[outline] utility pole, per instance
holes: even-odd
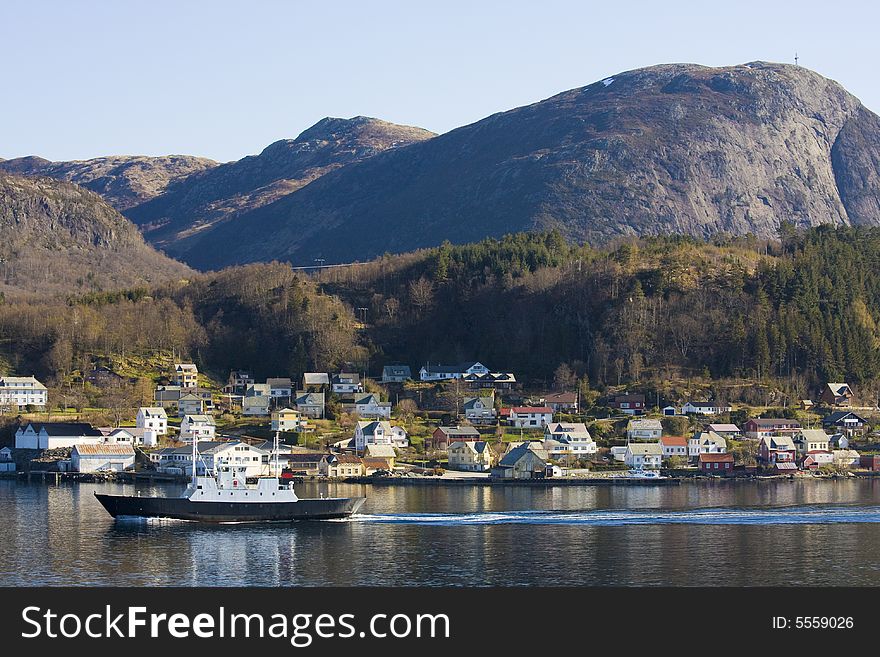
[[[794,58],[794,62],[796,66],[798,66],[799,58],[797,53],[796,51]]]

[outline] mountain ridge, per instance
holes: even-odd
[[[162,193],[170,183],[193,173],[217,166],[217,162],[206,158],[184,155],[172,155],[155,157],[145,156],[118,155],[79,160],[54,162],[38,156],[28,156],[0,161],[0,171],[21,175],[44,176],[67,182],[72,182],[99,194],[119,211],[124,211]]]
[[[0,260],[4,264],[0,274],[0,289],[5,293],[31,292],[52,293],[88,292],[155,284],[193,274],[189,267],[158,252],[146,243],[137,228],[97,194],[77,185],[45,177],[22,176],[0,172],[0,231],[5,237],[0,243]]]
[[[173,256],[187,249],[195,249],[204,233],[242,213],[261,207],[298,190],[329,172],[388,150],[399,148],[418,141],[432,138],[434,134],[424,129],[394,124],[369,117],[358,116],[348,119],[325,117],[293,139],[281,139],[265,147],[260,153],[189,176],[170,186],[166,192],[128,211],[127,216],[139,225],[149,240]]]
[[[720,232],[773,236],[785,220],[804,227],[823,223],[876,225],[880,220],[876,199],[880,153],[880,119],[837,83],[802,67],[757,61],[742,65],[716,68],[690,64],[666,64],[624,72],[482,120],[397,151],[389,151],[333,171],[292,194],[240,216],[204,237],[198,251],[177,254],[199,269],[274,259],[308,265],[317,254],[331,261],[365,260],[387,251],[400,252],[438,244],[445,239],[459,244],[522,230],[559,229],[568,239],[598,243],[626,236],[680,233],[704,238]],[[234,238],[236,248],[217,255]]]

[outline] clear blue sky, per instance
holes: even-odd
[[[325,116],[372,116],[442,132],[625,70],[659,63],[692,62],[713,65],[737,64],[758,59],[791,62],[797,50],[802,64],[841,82],[871,109],[880,110],[877,75],[880,11],[864,0],[782,2],[745,0],[724,2],[647,1],[585,2],[545,0],[526,2],[344,0],[318,2],[289,0],[199,1],[0,0],[0,36],[4,98],[0,102],[0,158],[37,154],[54,160],[86,158],[110,154],[194,154],[225,161],[256,152],[276,139],[292,137]]]

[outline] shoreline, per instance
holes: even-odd
[[[561,478],[529,479],[494,479],[487,477],[448,478],[444,477],[404,477],[372,476],[333,478],[308,476],[297,478],[297,483],[331,483],[364,484],[382,486],[506,486],[511,487],[630,486],[677,486],[685,482],[750,482],[754,483],[788,481],[831,481],[855,479],[871,479],[880,477],[880,473],[867,471],[845,475],[818,476],[790,475],[706,476],[700,474],[672,476],[661,479],[632,479],[621,477]],[[109,472],[89,473],[46,471],[31,471],[29,472],[0,473],[0,480],[13,480],[31,483],[118,483],[129,484],[141,482],[175,483],[184,485],[190,477],[155,473],[115,473]]]

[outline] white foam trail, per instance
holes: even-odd
[[[675,510],[641,510],[549,511],[520,511],[449,514],[434,513],[420,514],[360,514],[344,520],[351,522],[386,524],[452,526],[512,524],[551,525],[581,525],[604,526],[682,524],[728,525],[824,524],[847,523],[880,523],[880,507],[850,506],[803,506],[797,507],[753,508],[718,508]]]

